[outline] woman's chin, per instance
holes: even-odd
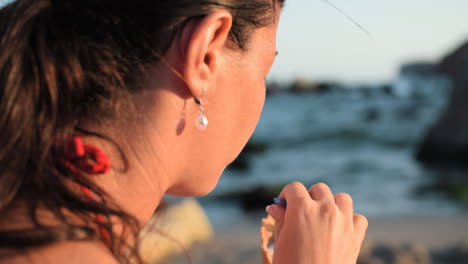
[[[199,179],[198,181],[189,183],[186,182],[182,185],[174,187],[168,190],[166,194],[174,196],[187,197],[199,197],[204,196],[212,192],[215,188],[224,169],[217,175],[219,176],[211,178],[205,179]]]
[[[215,188],[216,186],[216,183],[213,187],[205,190],[201,190],[197,192],[195,192],[191,195],[189,196],[200,197],[210,194]]]
[[[212,185],[214,186],[203,186],[203,189],[200,185],[196,187],[192,188],[187,188],[189,187],[183,188],[177,188],[169,190],[166,193],[167,195],[183,197],[199,197],[204,196],[212,192],[216,186],[216,184]]]

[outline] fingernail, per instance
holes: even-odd
[[[287,203],[285,199],[277,197],[273,199],[274,204],[275,204],[281,207],[285,208],[287,207]]]
[[[271,206],[269,204],[268,206],[266,206],[265,210],[268,214]]]

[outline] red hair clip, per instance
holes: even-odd
[[[104,174],[110,170],[110,160],[106,153],[98,147],[91,145],[84,145],[81,138],[77,136],[73,136],[65,150],[65,156],[63,160],[64,163],[69,169],[78,174],[82,172],[89,174]],[[112,245],[109,231],[105,228],[107,220],[103,214],[95,214],[95,218],[98,224],[98,229],[101,236],[106,245],[110,248]],[[86,197],[92,200],[94,199],[93,195],[90,189],[84,186],[80,186],[80,188]]]
[[[68,167],[75,172],[82,172],[90,174],[104,174],[110,170],[110,162],[109,158],[105,152],[99,148],[95,146],[91,145],[84,145],[81,138],[77,136],[74,136],[65,150],[65,159],[64,161],[67,166]]]

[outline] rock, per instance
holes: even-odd
[[[434,255],[435,263],[441,263],[460,264],[464,264],[468,263],[468,241],[464,241],[466,242],[461,242],[451,247],[441,250],[434,252]]]
[[[245,211],[252,211],[262,209],[271,204],[273,200],[273,198],[277,196],[286,184],[280,184],[276,186],[258,186],[251,189],[236,191],[215,196],[215,199],[236,201],[239,202],[242,207]]]
[[[250,140],[236,159],[230,164],[229,165],[228,169],[238,170],[242,171],[246,171],[249,170],[250,166],[250,160],[253,155],[256,155],[265,153],[268,149],[268,143],[264,142],[255,142],[251,140]],[[248,175],[246,174],[238,174],[241,175]]]
[[[374,122],[379,120],[380,116],[380,112],[378,108],[376,107],[372,107],[365,109],[363,115],[363,120],[367,122],[368,123]]]
[[[451,170],[445,169],[438,172],[440,173],[435,174],[435,178],[432,182],[423,184],[415,189],[415,194],[418,196],[424,196],[434,194],[445,197],[457,202],[461,205],[468,205],[468,177],[466,177],[466,171],[462,170],[454,169]],[[432,171],[434,173],[437,171]]]
[[[382,260],[374,258],[372,255],[373,253],[373,247],[375,246],[370,243],[366,242],[365,241],[361,249],[357,263],[358,264],[385,264]]]
[[[250,168],[250,155],[244,152],[241,152],[237,158],[232,162],[231,162],[227,168],[227,169],[231,170],[244,171],[244,172],[249,170]],[[247,176],[247,174],[246,174],[240,174],[238,175]]]
[[[403,76],[417,76],[421,77],[426,76],[430,76],[436,74],[437,74],[437,69],[435,64],[431,62],[426,62],[420,61],[422,62],[417,62],[405,64],[400,68],[400,75]]]
[[[432,258],[429,250],[419,244],[414,244],[398,245],[396,246],[384,244],[370,245],[363,245],[357,264],[432,264]]]
[[[439,72],[446,75],[452,80],[453,88],[449,103],[447,108],[440,118],[429,130],[422,141],[416,153],[416,158],[420,161],[427,164],[444,164],[468,167],[468,105],[466,101],[468,97],[468,42],[443,59],[437,67]]]
[[[390,84],[386,84],[382,86],[381,87],[381,88],[384,94],[392,96],[394,95],[393,88],[394,87]]]
[[[270,82],[266,84],[266,89],[267,96],[279,93],[285,90],[283,87],[283,86],[276,82]]]
[[[371,258],[362,258],[360,257],[357,262],[357,264],[388,264],[379,259]]]
[[[327,92],[338,86],[336,83],[329,82],[325,82],[317,83],[307,81],[302,79],[299,79],[292,82],[289,88],[290,91],[294,93],[316,92]]]
[[[254,189],[245,193],[239,197],[239,199],[244,210],[248,211],[253,210],[259,209],[260,208],[264,208],[268,205],[272,203],[273,198],[277,196],[279,193],[278,191],[265,187],[258,187]]]
[[[174,255],[186,252],[194,243],[205,242],[209,241],[213,236],[213,229],[208,219],[203,210],[195,199],[187,199],[180,203],[175,205],[169,205],[164,209],[158,211],[145,227],[141,234],[142,239],[139,250],[144,260],[148,263],[158,263],[162,260]]]
[[[400,248],[395,260],[395,264],[430,264],[431,262],[431,255],[427,248],[419,244],[408,244],[404,245]]]
[[[388,245],[378,244],[372,251],[372,259],[378,259],[382,261],[384,263],[394,263],[398,253],[398,249],[394,247]]]
[[[260,154],[265,153],[268,149],[268,143],[264,142],[254,141],[250,140],[247,144],[242,151],[245,153],[252,154]]]

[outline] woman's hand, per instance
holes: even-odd
[[[275,247],[273,259],[273,264],[355,264],[357,260],[362,243],[364,239],[368,224],[367,220],[364,216],[353,213],[353,202],[351,196],[343,193],[334,195],[326,184],[320,183],[313,186],[308,190],[300,183],[295,182],[286,186],[279,196],[287,200],[287,209],[274,205],[268,207],[267,211],[276,220],[275,239]]]

